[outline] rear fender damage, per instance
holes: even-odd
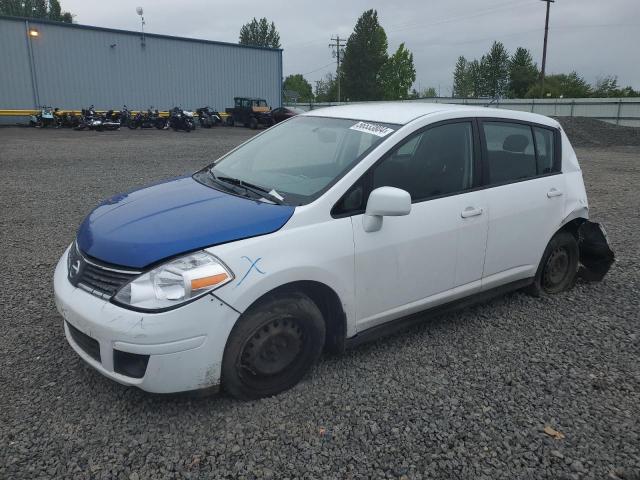
[[[588,220],[583,220],[577,230],[578,242],[581,266],[579,272],[580,277],[587,281],[601,281],[609,270],[615,259],[615,255],[610,247],[606,231],[602,225]]]

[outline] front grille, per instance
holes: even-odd
[[[90,293],[103,298],[110,298],[124,285],[137,276],[140,272],[104,265],[97,261],[88,259],[80,253],[75,243],[71,249],[69,254],[68,269],[68,277],[70,282],[74,285],[82,288]]]
[[[86,353],[94,359],[99,362],[101,361],[100,349],[98,341],[97,341],[79,330],[69,323],[67,321],[67,326],[72,337],[75,343]]]

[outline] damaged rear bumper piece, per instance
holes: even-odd
[[[581,266],[579,272],[580,277],[587,281],[601,281],[609,270],[615,259],[615,255],[610,247],[605,228],[600,224],[585,220],[578,228],[577,232]]]

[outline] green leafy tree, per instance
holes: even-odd
[[[254,17],[250,22],[242,26],[240,30],[239,43],[243,45],[277,48],[280,48],[280,36],[273,22],[269,24],[268,20],[264,17],[258,20]]]
[[[60,3],[58,0],[49,0],[48,18],[52,20],[59,21],[67,23],[72,23],[73,19],[73,15],[67,11],[62,11]]]
[[[303,101],[307,102],[312,101],[314,97],[312,87],[310,83],[304,78],[302,74],[296,74],[287,76],[283,84],[283,89],[286,91],[292,91],[297,93],[298,97],[298,101]]]
[[[63,12],[58,0],[0,0],[0,15],[21,16],[29,18],[40,18],[69,23],[73,22],[73,15],[69,12]]]
[[[506,96],[509,83],[509,55],[504,45],[500,42],[495,41],[485,58],[484,69],[484,73],[486,85],[486,94],[494,98],[500,98]]]
[[[512,98],[524,98],[531,87],[535,85],[539,76],[539,72],[537,66],[533,61],[531,53],[526,48],[518,47],[509,62],[509,96]]]
[[[337,81],[335,77],[332,73],[327,73],[324,78],[320,79],[315,82],[315,98],[316,102],[332,102],[337,101]]]
[[[383,98],[387,100],[400,100],[410,98],[409,90],[415,81],[416,75],[413,59],[413,55],[410,51],[406,49],[405,44],[401,43],[395,53],[389,57],[382,67],[379,75],[383,93]]]
[[[474,90],[470,70],[471,66],[464,56],[460,56],[457,61],[453,76],[454,77],[453,86],[453,97],[468,97],[472,95]]]
[[[619,89],[617,81],[617,76],[606,76],[597,80],[592,93],[593,97],[599,98],[612,97],[620,97],[621,90]]]
[[[486,92],[484,75],[485,64],[484,57],[482,61],[474,60],[468,64],[468,80],[471,87],[471,96],[478,97],[485,96]]]
[[[437,92],[435,87],[428,87],[424,89],[423,89],[421,93],[420,94],[420,98],[433,98],[438,97]]]
[[[638,91],[634,90],[631,86],[628,86],[621,89],[620,92],[619,96],[622,97],[640,97],[640,91]]]
[[[344,92],[342,96],[351,100],[374,100],[381,99],[384,93],[380,80],[381,70],[387,60],[387,37],[385,31],[379,23],[377,12],[372,9],[364,12],[357,22],[353,32],[347,42],[341,67],[342,71],[341,84]]]
[[[545,90],[543,96],[541,90],[541,85],[538,83],[527,92],[527,98],[561,98],[585,98],[591,96],[592,92],[591,86],[576,72],[574,71],[568,74],[557,74],[545,76]]]

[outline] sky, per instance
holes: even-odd
[[[76,23],[130,30],[140,30],[140,19],[136,13],[136,6],[143,6],[147,32],[237,43],[240,27],[254,17],[266,17],[275,23],[281,37],[284,75],[302,73],[311,84],[337,68],[329,45],[331,36],[349,37],[358,18],[366,9],[377,9],[379,21],[387,33],[390,55],[402,41],[413,54],[416,71],[415,88],[421,90],[432,86],[443,96],[450,96],[453,70],[457,59],[462,54],[468,59],[478,58],[488,51],[494,39],[503,42],[510,53],[520,46],[530,50],[536,62],[541,66],[546,3],[540,0],[398,0],[394,1],[362,0],[272,0],[268,1],[242,0],[229,1],[215,0],[61,0],[63,9],[72,11]],[[566,73],[575,70],[591,83],[606,75],[617,75],[619,85],[640,89],[640,0],[557,0],[551,4],[547,73]]]

